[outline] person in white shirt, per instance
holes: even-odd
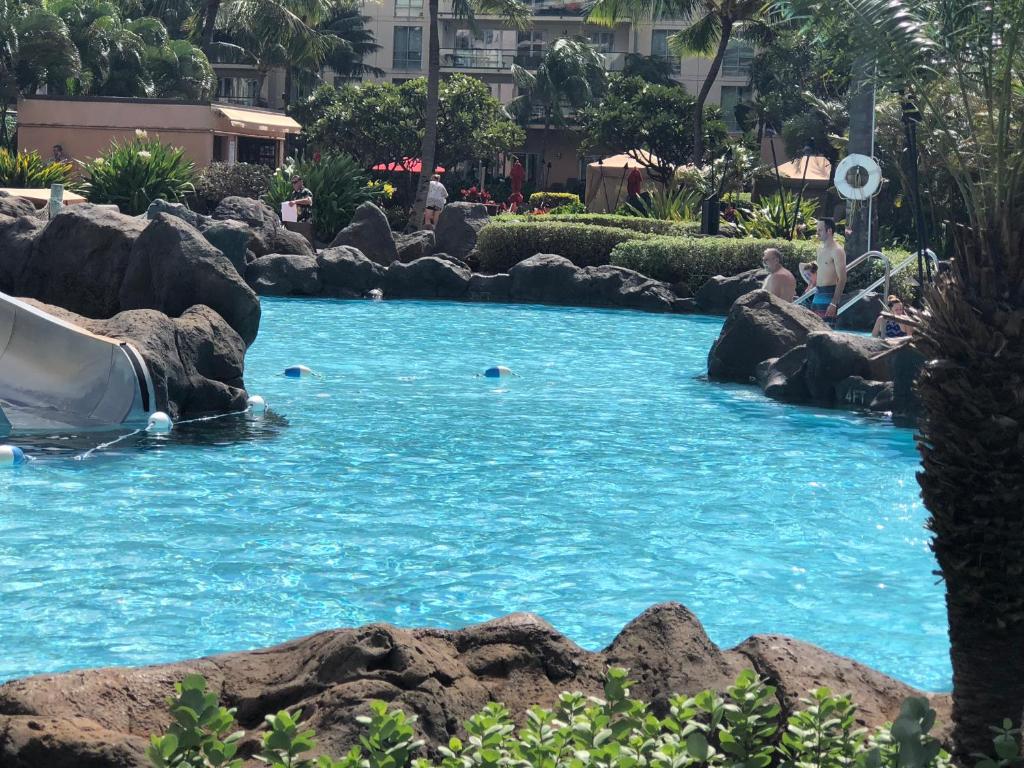
[[[433,230],[439,218],[441,211],[446,203],[448,192],[441,182],[439,174],[434,174],[431,179],[427,193],[426,206],[424,220],[425,228]]]

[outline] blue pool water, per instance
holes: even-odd
[[[756,632],[783,632],[850,656],[926,689],[950,688],[943,594],[936,581],[914,474],[918,461],[910,432],[854,415],[791,407],[765,400],[755,388],[713,385],[699,380],[719,319],[520,306],[265,300],[261,332],[247,359],[247,383],[275,412],[260,422],[237,417],[179,427],[168,437],[137,436],[78,461],[73,458],[104,437],[21,442],[37,459],[0,477],[0,679],[98,665],[141,664],[263,646],[318,630],[381,620],[403,625],[456,627],[518,610],[536,611],[586,648],[600,649],[638,612],[658,601],[677,600],[695,610],[716,642],[729,646]],[[287,379],[280,372],[291,363],[307,363],[323,378]],[[477,375],[495,363],[507,365],[520,376],[496,381]]]

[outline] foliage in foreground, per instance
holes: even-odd
[[[562,255],[581,267],[607,264],[614,247],[620,243],[638,238],[647,238],[651,235],[618,227],[597,226],[565,221],[548,221],[549,216],[530,217],[524,216],[512,221],[492,222],[482,229],[478,237],[477,248],[482,272],[505,272],[520,261],[539,253]]]
[[[158,139],[149,139],[145,132],[137,131],[135,137],[127,142],[121,143],[115,140],[104,154],[83,164],[82,192],[91,203],[117,205],[123,214],[136,215],[144,213],[152,201],[158,198],[174,202],[185,202],[186,197],[194,191],[195,168],[182,149],[161,143]]]
[[[0,146],[0,187],[27,188],[47,188],[56,183],[66,184],[71,178],[72,166],[71,162],[48,162],[43,160],[37,152],[13,152]]]
[[[655,715],[647,703],[630,697],[631,682],[625,669],[612,668],[604,684],[604,699],[563,692],[554,708],[533,707],[526,713],[525,724],[517,729],[510,712],[501,703],[491,703],[464,724],[466,739],[455,737],[437,750],[439,760],[415,756],[425,747],[413,730],[416,719],[379,701],[372,702],[369,715],[356,718],[365,727],[358,744],[340,759],[308,756],[316,750],[315,732],[301,725],[302,710],[267,715],[265,728],[260,735],[258,758],[273,768],[614,768],[942,768],[950,765],[949,756],[930,732],[937,717],[925,698],[907,698],[895,723],[871,731],[857,726],[857,707],[851,699],[820,687],[801,700],[803,706],[783,721],[775,689],[749,669],[721,696],[709,689],[690,697],[674,695],[664,718]],[[236,728],[235,710],[222,707],[201,676],[194,674],[175,686],[175,695],[168,700],[173,723],[164,735],[153,735],[146,753],[154,768],[240,768],[239,746],[246,733]],[[995,759],[982,756],[977,768],[1004,768],[1019,757],[1018,732],[1007,724],[994,730]]]
[[[210,213],[226,196],[238,196],[259,199],[268,191],[273,169],[264,165],[244,163],[227,163],[217,162],[209,165],[200,172],[195,183],[194,208],[203,213]]]

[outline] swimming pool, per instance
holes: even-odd
[[[918,461],[910,432],[850,414],[792,407],[766,400],[755,388],[712,385],[698,379],[721,320],[615,311],[427,302],[345,302],[264,299],[261,332],[247,359],[247,383],[275,412],[260,422],[237,417],[178,427],[169,437],[137,436],[75,461],[103,436],[20,443],[38,460],[0,475],[0,679],[87,666],[150,663],[263,646],[317,630],[381,620],[404,625],[454,627],[519,610],[538,612],[584,647],[599,649],[644,607],[674,599],[695,610],[716,642],[729,646],[756,632],[782,632],[850,656],[927,690],[951,687],[945,615],[914,476]],[[323,378],[287,379],[280,372],[289,364],[306,363]],[[507,364],[519,377],[494,380],[477,375],[490,365]]]

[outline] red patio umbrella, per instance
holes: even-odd
[[[402,162],[382,163],[373,166],[371,170],[376,171],[402,172],[406,172],[418,174],[422,172],[422,163],[420,158],[403,158]],[[445,169],[440,166],[436,166],[435,173],[444,173]]]

